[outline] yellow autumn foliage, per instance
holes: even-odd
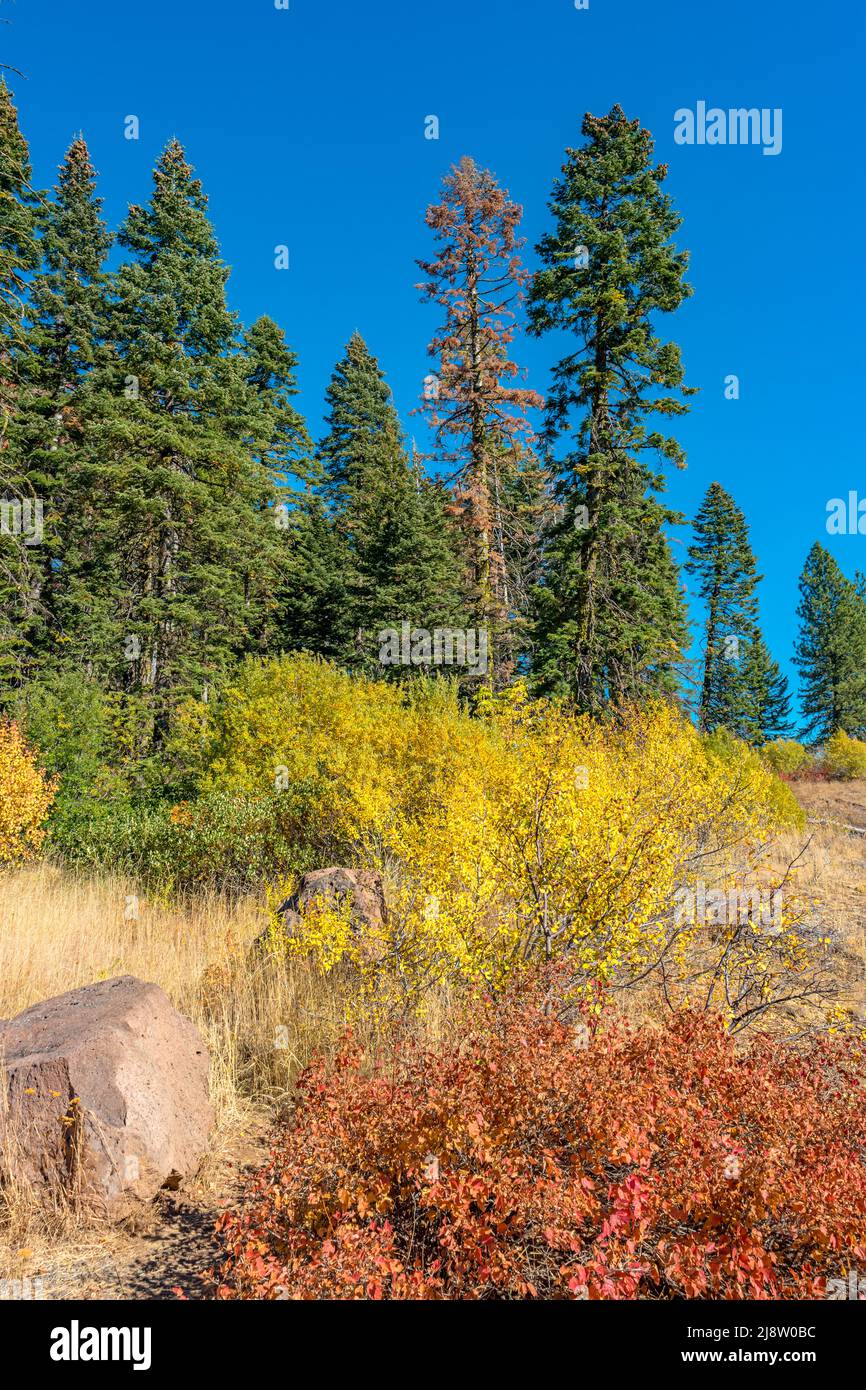
[[[56,791],[55,785],[38,767],[34,756],[17,724],[4,718],[0,723],[0,865],[24,861],[36,852],[44,839],[45,831],[44,825]]]
[[[832,777],[848,780],[866,777],[866,742],[849,736],[840,728],[828,739],[824,752],[825,766]]]
[[[533,700],[520,683],[501,696],[484,695],[473,715],[463,711],[447,684],[421,682],[411,690],[347,675],[326,663],[295,654],[269,663],[252,663],[218,701],[186,710],[187,760],[195,743],[203,788],[247,793],[281,787],[291,796],[303,791],[304,825],[312,840],[348,845],[354,863],[382,869],[389,881],[390,913],[385,941],[361,942],[340,913],[312,912],[290,948],[313,953],[327,970],[346,957],[365,968],[387,964],[406,995],[462,977],[495,988],[526,961],[567,954],[577,976],[601,985],[640,974],[669,946],[676,893],[698,873],[729,872],[733,852],[739,876],[759,876],[765,845],[781,817],[797,818],[796,803],[768,766],[746,746],[732,741],[719,751],[667,702],[629,710],[607,725],[573,715],[557,704]]]

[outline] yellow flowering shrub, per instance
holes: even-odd
[[[394,826],[393,851],[402,871],[395,894],[408,942],[427,962],[438,959],[440,976],[447,977],[454,968],[495,988],[524,960],[567,953],[577,973],[596,983],[611,983],[649,968],[672,943],[671,919],[677,892],[697,871],[725,873],[730,846],[739,846],[739,873],[753,879],[777,814],[775,780],[757,758],[719,759],[706,749],[693,727],[667,704],[629,711],[617,725],[604,726],[545,703],[530,703],[519,688],[490,706],[485,760],[465,767],[461,782],[422,817]],[[689,934],[682,927],[678,934],[681,947]]]
[[[45,836],[44,824],[56,792],[56,786],[40,769],[18,725],[6,718],[0,721],[0,865],[23,861],[37,851]]]
[[[227,689],[216,705],[188,704],[180,714],[191,743],[204,750],[201,790],[248,794],[282,789],[304,797],[305,829],[310,838],[354,843],[372,852],[388,817],[397,791],[393,781],[399,770],[402,732],[401,699],[394,688],[353,679],[322,662],[303,657],[286,657],[265,663],[248,662],[239,683]],[[189,748],[182,749],[187,762],[193,760]]]
[[[824,756],[825,766],[832,777],[849,780],[866,776],[866,742],[850,737],[840,728],[831,736],[826,745]]]
[[[421,682],[407,693],[387,684],[349,676],[323,662],[297,655],[264,664],[251,663],[221,699],[188,715],[201,751],[203,786],[247,794],[281,781],[290,797],[303,790],[304,829],[316,841],[349,844],[356,863],[384,870],[390,890],[387,935],[371,949],[338,913],[311,911],[288,948],[311,952],[328,971],[344,959],[381,978],[386,972],[402,998],[420,994],[428,984],[464,979],[498,989],[524,962],[567,956],[577,978],[598,987],[641,975],[666,952],[685,958],[687,945],[704,924],[689,925],[675,909],[684,883],[713,874],[753,881],[760,875],[765,844],[780,820],[797,819],[796,802],[762,759],[736,740],[721,747],[701,737],[673,706],[663,703],[627,710],[608,725],[573,716],[557,704],[531,700],[520,683],[501,696],[485,694],[473,715],[461,709],[447,685]]]
[[[804,829],[806,822],[805,814],[792,790],[777,774],[782,770],[766,757],[766,746],[759,751],[723,728],[703,737],[708,756],[728,766],[732,775],[752,780],[760,798],[776,825]]]
[[[347,958],[360,963],[359,942],[351,921],[351,903],[347,901],[337,905],[329,905],[314,899],[308,906],[303,919],[304,931],[300,935],[288,931],[275,908],[271,911],[270,922],[262,944],[265,950],[270,955],[308,955],[313,951],[322,974],[329,974],[334,967]]]

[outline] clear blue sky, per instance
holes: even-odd
[[[617,101],[655,134],[657,155],[671,165],[668,186],[685,220],[679,242],[690,249],[694,297],[664,326],[682,346],[689,381],[702,389],[679,432],[689,456],[688,470],[670,481],[669,500],[690,515],[714,478],[730,490],[747,514],[761,570],[764,627],[774,653],[787,665],[792,646],[797,577],[812,540],[823,539],[848,573],[866,565],[866,537],[826,535],[826,501],[866,487],[858,409],[864,366],[863,16],[860,4],[772,0],[592,0],[586,12],[565,0],[297,0],[284,12],[268,0],[86,0],[4,0],[0,56],[27,76],[11,78],[39,184],[49,185],[70,138],[83,130],[98,169],[109,222],[116,228],[129,202],[149,197],[151,164],[171,135],[181,139],[205,186],[224,258],[231,265],[230,300],[245,322],[266,311],[280,323],[300,358],[301,405],[316,433],[329,372],[353,329],[361,330],[386,372],[405,426],[423,442],[423,426],[408,416],[420,393],[436,311],[417,302],[415,257],[430,250],[423,215],[448,167],[465,152],[492,169],[524,209],[527,262],[548,219],[546,203],[566,145],[578,143],[583,112],[605,113]],[[783,109],[783,147],[778,157],[764,156],[759,146],[675,145],[674,112],[703,100],[709,106]],[[533,385],[544,391],[554,343],[519,338],[516,349]],[[274,246],[290,246],[291,270],[274,270]],[[741,399],[724,400],[724,378],[740,377]],[[124,139],[124,117],[140,117],[139,141]],[[424,140],[424,117],[440,120],[440,140]]]

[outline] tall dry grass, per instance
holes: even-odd
[[[264,902],[251,898],[236,903],[215,895],[202,895],[185,904],[168,906],[146,899],[133,883],[119,878],[93,878],[39,862],[0,875],[0,1017],[9,1018],[38,1001],[93,982],[128,974],[161,986],[179,1011],[197,1024],[210,1050],[212,1095],[217,1112],[217,1129],[245,1117],[250,1106],[279,1104],[314,1050],[331,1046],[343,1027],[347,983],[325,978],[301,961],[264,956],[250,948],[269,920]]]
[[[168,906],[149,900],[132,882],[116,877],[91,877],[42,862],[0,872],[0,1018],[9,1018],[37,1002],[96,981],[129,974],[162,987],[176,1008],[198,1026],[210,1052],[215,1128],[198,1186],[214,1192],[225,1178],[225,1162],[248,1133],[262,1130],[290,1093],[296,1075],[315,1051],[332,1049],[344,1028],[352,981],[324,977],[302,961],[264,955],[250,948],[269,920],[266,903],[253,897],[237,903],[216,895],[202,895],[184,904]],[[25,1245],[55,1252],[74,1249],[79,1240],[103,1241],[99,1216],[63,1193],[41,1194],[14,1180],[14,1151],[0,1156],[8,1178],[0,1195],[0,1278],[18,1274],[16,1250]],[[1,1125],[4,1146],[14,1150],[15,1139],[9,1126]],[[0,1105],[7,1091],[0,1076]]]
[[[780,874],[793,863],[792,879],[800,893],[810,901],[815,915],[836,937],[838,942],[837,963],[840,991],[839,1004],[853,1011],[859,1019],[866,1018],[866,838],[832,826],[810,823],[804,831],[787,831],[779,834],[773,846],[773,864]],[[857,802],[861,813],[866,803]]]
[[[0,1018],[10,1018],[35,1003],[89,983],[128,974],[161,986],[177,1009],[197,1025],[210,1051],[215,1127],[200,1183],[206,1188],[217,1186],[225,1159],[246,1132],[267,1122],[288,1096],[296,1075],[315,1051],[332,1048],[344,1028],[350,982],[325,978],[301,961],[269,957],[250,948],[269,920],[265,902],[252,898],[236,903],[215,895],[203,895],[185,904],[169,906],[148,900],[133,883],[122,878],[85,876],[43,862],[0,873]],[[51,1194],[49,1202],[12,1177],[0,1192],[0,1277],[16,1272],[14,1253],[19,1246],[70,1243],[99,1223],[99,1217],[63,1194]],[[3,1168],[15,1175],[14,1153],[6,1153]],[[9,1127],[3,1125],[5,1145],[15,1145]],[[7,1090],[0,1084],[0,1104]]]

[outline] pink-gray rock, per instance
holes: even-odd
[[[131,1198],[150,1200],[163,1185],[174,1186],[198,1169],[213,1121],[208,1089],[209,1059],[197,1028],[175,1010],[160,987],[126,976],[89,985],[37,1004],[8,1022],[0,1022],[0,1064],[5,1070],[6,1105],[0,1088],[0,1178],[18,1177],[48,1192],[76,1187],[112,1212]]]
[[[352,928],[373,958],[377,957],[383,943],[387,909],[381,876],[374,871],[335,866],[303,874],[297,890],[277,908],[285,933],[290,936],[296,931],[303,915],[314,901],[332,908],[338,908],[348,900]],[[272,952],[276,943],[270,926],[255,940],[256,949]]]
[[[298,889],[277,910],[288,931],[298,924],[300,915],[313,900],[320,900],[330,907],[336,907],[347,899],[351,901],[350,918],[359,927],[380,928],[386,921],[387,913],[381,876],[377,872],[339,867],[332,867],[308,872],[302,876]]]

